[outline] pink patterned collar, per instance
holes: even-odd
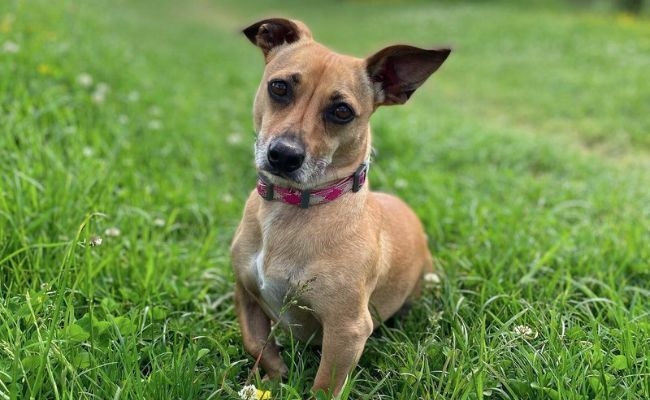
[[[260,176],[257,183],[257,191],[259,195],[267,201],[271,201],[275,200],[305,208],[315,205],[327,203],[340,197],[344,194],[350,191],[355,192],[359,191],[365,182],[368,169],[368,163],[363,163],[358,168],[353,175],[343,178],[324,188],[313,190],[302,190],[286,187],[280,187],[266,181]]]

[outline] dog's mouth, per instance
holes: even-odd
[[[267,177],[271,178],[272,177],[279,178],[283,180],[298,184],[304,183],[301,182],[299,170],[292,172],[286,172],[278,170],[268,165],[265,166],[258,171],[262,173]]]
[[[326,168],[329,163],[322,161],[315,161],[308,160],[298,169],[291,172],[281,171],[272,167],[269,163],[263,163],[257,167],[258,174],[266,181],[275,185],[303,190],[310,189],[320,185],[326,177]]]
[[[319,184],[326,178],[327,172],[327,168],[330,164],[330,160],[325,158],[316,157],[303,149],[299,155],[292,154],[294,150],[291,145],[283,147],[279,146],[273,147],[273,142],[260,141],[259,137],[255,144],[255,164],[259,175],[270,183],[281,186],[290,187],[303,190],[313,188]],[[280,147],[279,151],[276,147]]]

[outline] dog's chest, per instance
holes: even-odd
[[[320,324],[314,315],[310,310],[306,294],[310,290],[313,279],[308,272],[308,268],[302,265],[296,265],[294,260],[285,256],[285,252],[276,250],[273,254],[269,254],[264,247],[251,259],[250,273],[257,287],[258,301],[269,316],[291,330],[294,336],[301,340],[306,341],[311,338],[318,342],[318,335],[311,337],[320,330]]]
[[[288,293],[292,292],[292,285],[289,280],[287,275],[283,276],[282,270],[286,268],[270,268],[266,259],[266,252],[262,249],[253,259],[251,267],[251,272],[254,277],[259,292],[264,305],[276,320],[280,319],[280,314],[284,304],[287,300],[286,298]]]

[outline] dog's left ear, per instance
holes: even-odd
[[[401,104],[406,102],[417,88],[421,86],[431,74],[437,70],[450,54],[451,49],[446,48],[430,50],[404,45],[396,45],[385,48],[367,59],[366,62],[368,75],[375,86],[375,106]]]
[[[260,21],[243,30],[243,32],[250,41],[261,49],[268,63],[268,56],[272,49],[285,44],[290,44],[305,38],[312,38],[311,33],[305,24],[299,21],[291,20],[280,18],[273,18]]]

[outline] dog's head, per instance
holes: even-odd
[[[313,188],[351,174],[369,156],[370,148],[369,117],[379,105],[403,104],[427,78],[438,69],[450,53],[450,49],[427,50],[405,45],[390,46],[364,60],[335,53],[313,40],[310,30],[299,21],[276,18],[257,22],[243,31],[249,40],[261,49],[264,55],[266,66],[254,103],[254,121],[257,138],[255,146],[255,161],[258,171],[273,183],[304,189]]]

